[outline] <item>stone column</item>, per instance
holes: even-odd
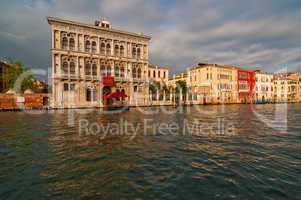
[[[189,95],[187,91],[186,93],[186,101],[185,102],[189,101]]]
[[[102,96],[103,98],[103,87],[102,82],[100,82],[99,87],[99,99],[98,97],[99,101],[99,106],[102,107],[103,107]]]
[[[100,70],[100,59],[97,59],[97,77],[100,81],[100,75],[101,77]]]
[[[55,30],[52,30],[52,48],[55,48]]]
[[[182,101],[183,97],[182,89],[180,89],[180,95],[179,100],[179,104],[182,105]]]
[[[76,32],[75,37],[75,51],[79,51],[78,44],[78,34]]]
[[[114,53],[114,40],[112,38],[111,45],[111,55],[114,56],[115,56]]]
[[[115,78],[115,63],[116,62],[112,61],[111,72],[111,76],[114,76]]]
[[[60,77],[62,75],[61,70],[61,54],[58,54],[58,66],[57,73]],[[57,67],[56,65],[55,67]]]

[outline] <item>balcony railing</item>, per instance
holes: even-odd
[[[92,80],[92,76],[90,75],[85,75],[84,78],[85,76],[85,80]]]
[[[96,75],[92,75],[92,79],[97,81],[100,80],[99,76]]]
[[[79,76],[75,74],[58,74],[53,76],[55,77],[53,78],[64,79],[71,79],[76,80],[74,79],[79,79]]]

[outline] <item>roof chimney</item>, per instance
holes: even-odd
[[[95,26],[98,26],[102,28],[111,28],[111,26],[110,22],[102,19],[103,20],[96,20],[95,22]]]

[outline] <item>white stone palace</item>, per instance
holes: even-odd
[[[149,61],[149,43],[151,38],[141,33],[135,33],[119,30],[112,28],[110,23],[106,21],[96,21],[93,25],[61,19],[54,17],[48,17],[47,19],[52,31],[52,46],[51,50],[52,62],[52,92],[51,107],[56,108],[75,108],[104,107],[104,95],[111,93],[124,93],[127,97],[128,105],[136,106],[149,105],[148,67]]]

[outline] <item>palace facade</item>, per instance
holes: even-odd
[[[61,19],[53,17],[48,17],[47,20],[51,27],[52,35],[52,46],[51,50],[52,64],[52,90],[51,107],[58,108],[103,107],[105,103],[104,99],[106,95],[114,93],[122,94],[128,97],[128,104],[134,106],[149,105],[148,69],[149,57],[149,43],[151,38],[141,33],[135,33],[114,29],[108,21],[96,21],[93,25]]]
[[[274,97],[273,86],[273,74],[266,73],[259,70],[255,71],[255,94],[254,98],[256,103],[269,103],[273,102]]]
[[[194,102],[205,103],[237,103],[237,98],[238,94],[237,87],[237,69],[232,66],[213,64],[203,63],[199,63],[197,67],[193,67],[193,68],[189,70],[188,86],[192,92],[192,99]]]
[[[300,75],[297,73],[282,73],[274,75],[273,81],[274,91],[274,101],[277,102],[300,102],[301,91],[300,90]]]

